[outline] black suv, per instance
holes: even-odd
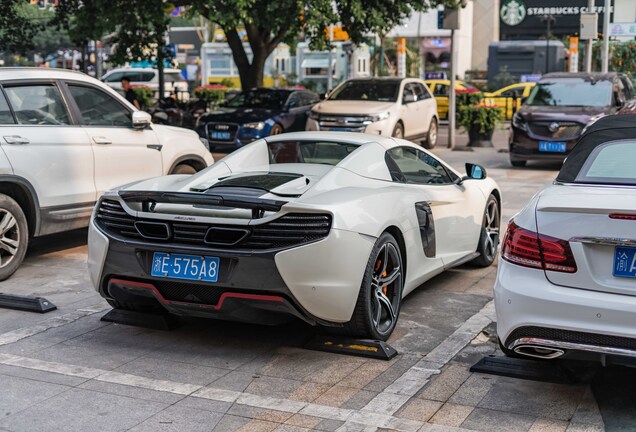
[[[534,88],[520,109],[513,117],[509,145],[510,161],[512,165],[518,167],[525,166],[528,160],[553,160],[562,161],[573,148],[586,125],[605,115],[629,113],[633,112],[634,87],[628,77],[618,73],[551,73],[543,76]]]

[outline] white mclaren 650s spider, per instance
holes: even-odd
[[[115,308],[142,311],[164,309],[173,314],[272,324],[297,317],[313,325],[335,328],[337,333],[385,341],[395,328],[404,296],[443,270],[466,263],[482,267],[491,265],[498,252],[501,192],[482,166],[466,163],[467,175],[462,175],[419,146],[400,139],[353,133],[323,132],[302,132],[271,136],[245,146],[195,175],[171,175],[137,182],[106,193],[98,201],[89,226],[89,272],[95,288]]]

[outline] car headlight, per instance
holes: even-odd
[[[313,119],[314,120],[319,120],[320,118],[320,117],[319,113],[312,110],[309,113],[309,118]]]
[[[384,120],[389,118],[389,112],[382,112],[384,113],[374,114],[366,116],[364,123],[367,124],[373,123]]]
[[[512,118],[512,125],[517,128],[522,130],[527,131],[528,127],[527,128],[527,123],[519,113],[520,112],[516,112]]]
[[[265,126],[265,123],[263,122],[255,122],[251,123],[246,123],[242,125],[242,127],[252,129],[258,130],[262,130]]]
[[[201,142],[207,150],[208,151],[210,151],[209,141],[206,138],[200,137],[199,138]]]

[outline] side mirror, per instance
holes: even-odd
[[[481,165],[469,163],[465,164],[467,174],[469,178],[479,180],[485,179],[487,175],[486,169],[481,166]]]
[[[462,177],[458,179],[453,183],[460,185],[467,180],[482,180],[487,177],[487,173],[484,167],[477,164],[467,163],[465,164],[467,175]]]
[[[135,129],[144,129],[150,125],[152,118],[150,114],[144,111],[134,111],[132,114],[132,127]]]
[[[411,103],[416,101],[415,95],[411,93],[407,94],[406,93],[403,97],[403,102],[404,104]]]

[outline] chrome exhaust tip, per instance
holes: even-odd
[[[561,349],[550,347],[534,345],[529,345],[525,344],[516,346],[513,350],[517,354],[530,357],[545,359],[554,359],[563,356],[565,353],[565,351]]]

